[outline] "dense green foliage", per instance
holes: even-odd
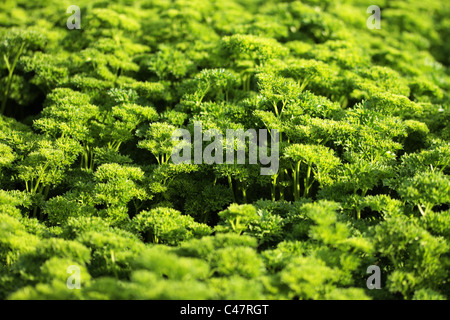
[[[377,1],[381,9],[381,29],[367,29],[367,2],[358,0],[327,1],[239,0],[76,0],[81,9],[81,29],[68,30],[66,8],[75,3],[65,0],[3,0],[0,9],[0,299],[448,299],[450,295],[450,77],[450,8],[445,1]],[[270,176],[259,175],[261,164],[173,164],[170,154],[176,143],[170,139],[177,127],[194,132],[194,121],[202,121],[203,130],[217,129],[225,136],[226,129],[278,129],[280,134],[279,172]],[[381,267],[381,289],[367,289],[368,266]],[[68,266],[79,266],[82,289],[67,288]]]

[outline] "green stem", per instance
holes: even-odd
[[[90,151],[90,159],[89,168],[91,171],[94,167],[94,155],[93,151]]]
[[[297,169],[295,168],[296,169],[292,169],[293,179],[292,177],[293,183],[293,192],[294,200],[297,201],[299,200],[297,189]]]
[[[120,140],[119,142],[117,142],[115,147],[115,151],[118,151],[122,143]]]
[[[277,105],[276,103],[273,103],[273,105],[275,112],[276,116],[279,117],[279,115]]]
[[[280,185],[279,188],[279,198],[280,200],[284,200],[284,189],[282,185]],[[279,174],[280,180],[280,181],[284,181],[284,175],[285,173],[283,169]]]
[[[276,189],[278,174],[275,174],[272,179],[272,184],[271,193],[272,201],[276,201]]]
[[[307,175],[304,181],[304,187],[305,185],[304,193],[304,197],[307,197],[309,195],[309,191],[312,185],[311,180],[310,182],[311,170],[312,165],[308,165],[307,174]]]
[[[33,193],[35,193],[38,189],[40,183],[42,179],[42,175],[40,175],[36,182],[36,184],[35,184],[33,189],[32,190]],[[43,172],[47,169],[48,165],[48,161],[42,170]]]
[[[284,109],[287,104],[287,101],[283,101],[283,103],[280,113],[280,115],[283,113]]]
[[[302,81],[301,85],[299,80],[300,87],[300,91],[304,91],[304,90],[309,83],[309,82],[311,78],[310,77],[306,77],[308,78],[305,78],[303,82]]]
[[[88,150],[86,154],[85,152],[84,159],[84,163],[85,169],[89,169],[89,152]]]
[[[365,197],[366,194],[368,190],[368,188],[364,188],[361,193],[361,197]]]
[[[137,205],[137,201],[135,200],[133,200],[133,204],[135,209],[136,214],[138,213],[140,208],[141,208],[142,204],[142,202],[138,204]]]
[[[50,188],[50,186],[46,186],[44,189],[43,196],[44,196],[44,200],[47,199]]]
[[[426,215],[426,211],[423,210],[420,204],[417,204],[417,206],[422,216],[425,216]]]
[[[235,195],[234,194],[232,180],[230,175],[227,175],[229,187],[231,191],[233,202],[234,203],[236,203]]]
[[[239,215],[236,219],[236,224],[235,222],[234,230],[239,234],[242,232],[238,230],[239,222],[240,222],[240,218]]]
[[[296,201],[300,200],[300,173],[301,161],[298,161],[295,170],[296,174],[295,175],[295,182],[294,180],[295,186],[295,190],[296,192],[295,197]]]
[[[8,80],[1,107],[0,112],[2,114],[4,114],[6,107],[6,103],[8,99],[12,83],[13,75],[16,65],[20,56],[21,55],[25,45],[25,43],[23,42],[17,54],[11,67],[9,67],[9,63],[7,63],[7,65],[9,72],[8,76]],[[7,60],[5,56],[3,56],[5,60],[6,63],[8,61]]]
[[[203,223],[206,224],[207,224],[209,217],[208,213],[205,211],[203,213]]]
[[[33,218],[36,218],[37,216],[37,211],[38,207],[36,204],[33,209]]]

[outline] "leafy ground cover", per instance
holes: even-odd
[[[381,10],[381,29],[368,29],[367,1],[157,0],[72,0],[3,0],[0,7],[0,299],[447,299],[450,294],[450,147],[449,48],[450,8],[444,1],[378,1]],[[177,128],[193,131],[195,121],[201,122],[204,130],[263,129],[280,131],[279,170],[271,176],[260,175],[261,164],[175,164],[171,161],[172,135]],[[76,3],[81,9],[81,29],[68,30],[66,9]],[[367,288],[368,266],[380,267],[381,289]],[[71,266],[78,268],[81,289],[68,287]]]

